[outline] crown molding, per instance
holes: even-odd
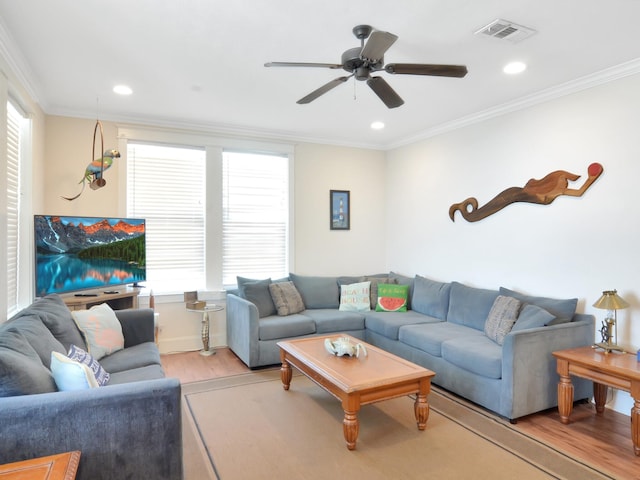
[[[540,104],[623,78],[632,75],[640,74],[640,57],[619,65],[614,66],[596,73],[579,78],[538,92],[476,113],[459,119],[436,126],[421,133],[387,145],[385,150],[390,150],[418,142],[474,124]]]
[[[16,80],[19,87],[23,89],[33,102],[39,105],[45,112],[46,109],[39,94],[39,89],[32,79],[36,78],[21,53],[20,49],[7,29],[0,17],[0,55],[5,61],[10,71],[5,73],[10,77],[13,76]]]

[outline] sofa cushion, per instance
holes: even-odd
[[[99,305],[94,306],[87,310],[77,310],[72,312],[72,316],[83,334],[87,344],[87,350],[97,361],[102,358],[124,348],[124,338],[121,325],[115,313],[108,304],[104,303]]]
[[[370,311],[370,281],[356,283],[343,285],[340,286],[340,300],[339,311]]]
[[[0,397],[45,393],[58,391],[50,371],[44,366],[38,354],[24,337],[17,332],[0,327]]]
[[[481,331],[484,331],[484,325],[495,300],[500,293],[496,290],[492,290],[470,287],[457,282],[452,282],[451,287],[448,314],[447,312],[447,321],[471,327]]]
[[[500,294],[513,297],[518,299],[524,304],[531,304],[536,305],[546,310],[557,318],[546,324],[549,325],[570,322],[575,314],[577,306],[577,298],[565,299],[556,299],[545,297],[526,295],[500,286]]]
[[[292,281],[287,281],[289,282],[272,283],[268,286],[276,309],[279,316],[285,316],[295,314],[303,311],[305,308],[302,298]]]
[[[99,386],[103,386],[108,383],[110,376],[95,358],[88,353],[76,346],[72,345],[67,355],[69,359],[70,359],[85,365],[91,370]]]
[[[364,330],[365,326],[365,313],[349,311],[341,311],[333,309],[313,309],[311,310],[305,310],[304,314],[312,319],[315,323],[316,333],[327,333],[349,331]]]
[[[397,312],[407,312],[408,296],[408,285],[386,284],[378,284],[378,300],[376,306],[376,311],[380,312],[384,311]]]
[[[303,314],[293,314],[288,316],[273,316],[260,319],[258,329],[259,340],[273,340],[312,334],[316,332],[316,326],[313,319]]]
[[[50,368],[51,352],[54,351],[64,354],[66,353],[64,346],[55,338],[48,328],[44,325],[39,316],[34,313],[30,315],[21,316],[10,321],[5,324],[7,330],[15,331],[21,334],[27,342],[31,345],[38,355],[41,361],[46,368]]]
[[[504,343],[504,338],[511,330],[517,319],[521,305],[521,303],[518,299],[511,297],[499,295],[494,302],[484,326],[484,332],[486,336],[500,345]]]
[[[74,321],[71,312],[58,294],[50,294],[37,300],[32,304],[17,314],[15,318],[32,315],[35,312],[57,340],[63,345],[65,353],[69,349],[72,344],[76,345],[86,350],[87,348],[85,341],[80,331]]]
[[[108,386],[142,381],[160,379],[165,378],[165,375],[161,365],[150,365],[111,374],[111,377]]]
[[[155,364],[161,365],[160,355],[157,346],[152,342],[144,342],[116,352],[111,355],[102,358],[100,362],[104,369],[111,374],[123,371]]]
[[[469,336],[450,339],[442,343],[442,358],[450,363],[470,372],[489,378],[498,379],[502,378],[502,347],[484,335],[477,336]]]
[[[441,322],[441,320],[412,311],[404,312],[375,312],[365,312],[365,322],[366,328],[378,334],[393,340],[398,340],[398,332],[401,327],[405,325],[411,325],[416,324]]]
[[[51,371],[59,391],[69,391],[82,390],[100,387],[91,369],[86,365],[75,360],[70,359],[65,355],[58,352],[52,352],[51,365]]]
[[[550,313],[542,308],[532,304],[526,304],[522,309],[512,329],[512,331],[524,330],[525,329],[541,327],[549,324],[549,323],[556,318]]]
[[[447,340],[469,336],[476,337],[483,336],[483,333],[473,328],[449,322],[434,321],[434,323],[424,324],[408,325],[404,326],[399,329],[398,339],[403,343],[437,357],[442,356],[442,344]]]
[[[300,293],[306,309],[327,308],[339,308],[339,294],[338,281],[337,277],[306,276],[290,273],[290,277],[296,288]]]
[[[449,283],[437,282],[416,274],[414,281],[413,295],[411,302],[411,308],[417,312],[444,320],[446,319],[448,309],[451,284]]]
[[[256,305],[258,312],[260,318],[276,314],[277,310],[273,301],[269,288],[269,286],[272,282],[270,278],[267,279],[253,282],[247,282],[243,283],[241,288],[239,289],[242,297]]]

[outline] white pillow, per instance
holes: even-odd
[[[124,338],[121,325],[115,314],[108,304],[104,303],[93,307],[88,310],[80,310],[72,311],[72,315],[78,327],[83,334],[88,347],[88,351],[97,361],[102,358],[124,348]]]
[[[371,311],[370,296],[370,289],[371,281],[363,282],[346,285],[341,285],[341,290],[339,310],[344,311]]]
[[[82,390],[92,388],[96,388],[99,386],[93,373],[89,367],[76,361],[70,359],[63,354],[53,351],[51,355],[51,371],[56,385],[60,391]]]

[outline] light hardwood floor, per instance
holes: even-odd
[[[608,409],[601,415],[595,413],[595,407],[590,404],[579,404],[574,407],[570,425],[562,425],[556,408],[519,419],[515,427],[524,433],[550,444],[574,457],[596,466],[622,480],[630,479],[640,480],[640,458],[634,455],[632,446],[630,417]],[[250,371],[228,348],[218,348],[216,354],[208,357],[202,356],[197,352],[192,352],[162,355],[162,364],[167,376],[179,378],[182,384],[226,376],[246,373]]]

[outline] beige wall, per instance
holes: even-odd
[[[61,196],[72,197],[81,191],[82,186],[79,182],[83,178],[86,166],[91,160],[93,148],[93,138],[96,120],[92,120],[55,116],[46,116],[46,163],[44,171],[45,184],[44,189],[44,203],[41,210],[35,213],[48,214],[93,216],[117,216],[125,213],[118,211],[119,187],[118,174],[122,164],[118,159],[114,160],[113,166],[105,172],[106,186],[94,191],[86,185],[83,194],[75,201],[67,201]],[[118,145],[115,124],[108,122],[101,122],[103,126],[105,149],[117,149]],[[96,139],[95,158],[100,158],[101,148],[100,134],[98,129]]]
[[[386,165],[385,152],[323,145],[304,144],[296,146],[295,174],[295,272],[302,274],[321,275],[356,275],[377,273],[386,270],[384,225],[385,221],[385,183]],[[330,230],[329,195],[330,190],[350,190],[351,214],[350,230]]]

